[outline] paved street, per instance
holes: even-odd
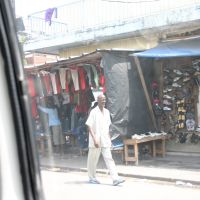
[[[49,171],[42,171],[42,175],[44,188],[45,192],[46,200],[65,200],[69,199],[76,200],[85,199],[90,200],[98,200],[109,199],[120,200],[124,199],[151,200],[151,199],[158,200],[167,200],[171,199],[182,200],[188,200],[190,199],[195,200],[199,200],[200,194],[200,188],[195,186],[189,185],[181,185],[181,182],[176,185],[173,183],[169,183],[156,181],[152,181],[144,179],[125,178],[126,182],[119,186],[112,186],[112,182],[109,176],[104,174],[98,174],[98,180],[102,183],[99,185],[94,185],[88,183],[87,173],[83,172],[56,172],[55,168],[55,172]]]

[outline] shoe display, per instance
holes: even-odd
[[[113,182],[113,186],[116,186],[126,181],[123,179],[117,179],[119,180],[114,180]]]
[[[180,88],[182,86],[177,83],[173,83],[172,86],[173,87],[179,87]]]
[[[193,90],[194,85],[198,87],[200,86],[200,59],[196,60],[193,60],[191,65],[182,67],[169,66],[168,70],[163,69],[163,98],[159,100],[163,106],[163,112],[166,116],[165,120],[162,124],[164,130],[169,129],[173,131],[173,134],[178,137],[177,143],[185,143],[190,140],[192,135],[191,143],[196,144],[200,142],[200,127],[194,123],[198,121],[195,115],[196,105],[195,106],[194,96],[197,95],[198,91]],[[199,134],[199,138],[195,135]]]

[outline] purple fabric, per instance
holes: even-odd
[[[50,23],[51,25],[51,22],[52,16],[55,10],[55,8],[50,8],[46,10],[45,15],[45,21]]]

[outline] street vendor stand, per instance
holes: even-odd
[[[152,122],[155,129],[159,131],[164,131],[170,134],[172,140],[174,140],[174,146],[180,146],[181,151],[187,152],[186,146],[191,146],[190,151],[196,152],[200,152],[199,144],[197,145],[200,141],[200,133],[199,128],[200,122],[198,110],[200,78],[200,37],[196,37],[194,38],[189,38],[163,43],[154,48],[141,52],[132,54],[137,71],[142,85]],[[168,124],[162,128],[162,124],[159,124],[154,112],[153,107],[154,102],[152,101],[151,92],[148,87],[144,75],[146,66],[142,68],[141,63],[143,59],[147,60],[149,59],[153,60],[154,68],[155,72],[157,68],[157,80],[159,83],[160,94],[159,92],[159,105],[162,109],[162,112],[171,124]],[[136,161],[136,165],[138,163],[137,152],[137,144],[141,142],[134,140],[129,140],[125,141],[125,150],[126,148],[126,144],[133,144],[135,151],[135,158],[130,158],[125,155],[125,161]],[[190,120],[188,125],[186,120]],[[168,108],[168,110],[164,110],[163,108]],[[168,82],[171,77],[172,81]],[[186,89],[190,89],[189,93]],[[165,106],[167,102],[169,106]],[[163,149],[163,156],[164,154],[164,147]],[[177,150],[178,152],[178,148],[173,148]],[[185,145],[185,148],[182,146]]]

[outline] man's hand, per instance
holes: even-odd
[[[100,147],[99,144],[95,138],[94,139],[94,144],[96,148],[99,148]]]
[[[88,125],[89,133],[92,137],[93,138],[94,146],[97,148],[101,147],[100,146],[97,140],[96,139],[95,134],[91,127],[89,126]]]

